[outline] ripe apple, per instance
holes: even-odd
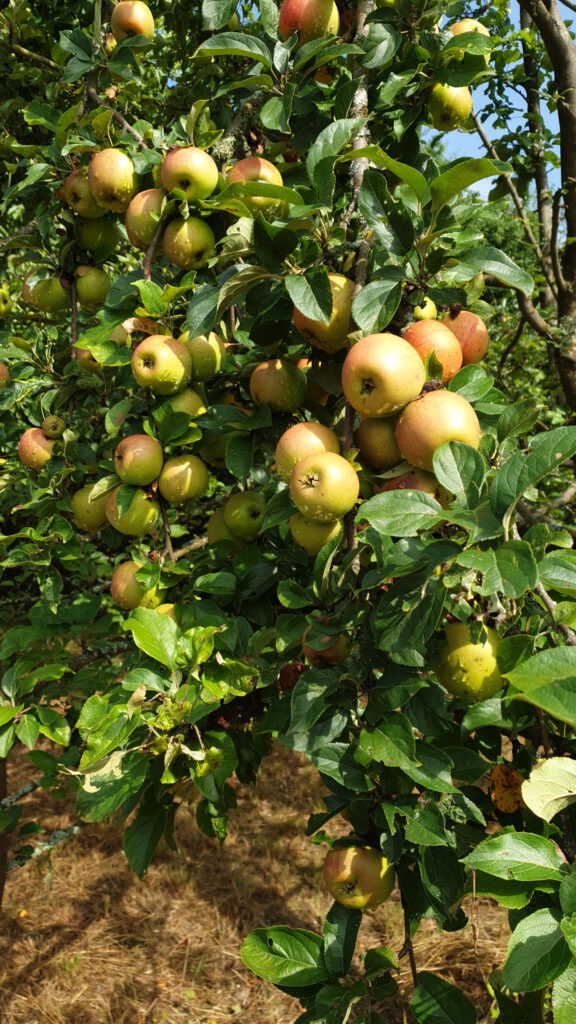
[[[207,522],[207,537],[209,544],[225,541],[233,543],[236,547],[241,543],[238,537],[231,532],[226,525],[222,509],[217,509],[210,517]]]
[[[467,310],[462,310],[455,316],[447,314],[443,322],[456,337],[462,349],[462,366],[478,363],[487,352],[489,345],[489,335],[485,322],[477,315]]]
[[[115,222],[107,218],[103,220],[91,220],[78,218],[76,222],[76,240],[79,246],[91,252],[107,253],[115,249],[119,241],[120,236]]]
[[[254,539],[259,533],[265,516],[266,506],[265,499],[260,492],[252,491],[236,492],[230,496],[223,507],[223,517],[225,526],[236,537],[248,540]]]
[[[99,481],[95,484],[87,484],[75,492],[71,497],[72,515],[72,520],[79,529],[88,532],[98,531],[106,522],[106,506],[110,491],[101,488]]]
[[[332,898],[344,906],[366,910],[376,908],[390,896],[394,885],[395,877],[395,869],[378,850],[368,847],[333,847],[326,856],[323,868],[324,883]]]
[[[140,486],[147,486],[157,479],[161,471],[163,462],[163,454],[162,447],[156,439],[146,434],[136,434],[124,438],[118,445],[115,451],[114,458],[115,470],[122,483]]]
[[[154,36],[155,27],[153,15],[149,7],[141,0],[120,0],[112,10],[111,21],[111,28],[114,39],[119,42],[129,37],[142,36],[152,40]]]
[[[139,192],[132,199],[125,214],[125,225],[129,240],[135,246],[146,251],[151,246],[160,218],[165,195],[163,189],[153,188]]]
[[[10,312],[12,308],[12,302],[11,297],[8,291],[4,288],[0,288],[0,319],[5,318]]]
[[[185,270],[204,268],[215,253],[215,237],[206,220],[195,217],[190,217],[186,220],[180,217],[171,221],[165,229],[162,240],[162,251],[171,263]]]
[[[444,486],[439,483],[434,474],[419,469],[415,470],[405,473],[388,481],[382,486],[375,485],[375,493],[386,492],[401,489],[408,489],[422,491],[439,502],[444,507],[449,507],[454,497]]]
[[[328,278],[331,286],[333,308],[329,323],[325,324],[306,317],[295,308],[293,315],[293,320],[295,328],[308,339],[312,345],[328,353],[332,353],[346,346],[350,325],[352,298],[355,286],[352,281],[340,274],[329,274]]]
[[[151,532],[156,526],[160,518],[160,508],[157,501],[148,497],[144,490],[132,488],[133,494],[130,506],[123,512],[119,507],[117,501],[118,493],[121,488],[117,487],[109,494],[106,506],[106,517],[108,521],[115,529],[124,534],[138,536]],[[127,491],[126,486],[122,484],[122,490]]]
[[[443,368],[442,380],[446,384],[462,366],[462,349],[453,334],[443,323],[432,319],[425,319],[411,323],[404,333],[404,339],[410,343],[425,364],[428,355],[433,352]]]
[[[24,431],[19,440],[18,445],[18,456],[21,462],[29,468],[37,470],[42,469],[44,465],[51,457],[55,441],[46,437],[44,431],[37,427],[33,427]]]
[[[177,393],[168,397],[167,401],[174,412],[187,414],[191,418],[199,417],[207,411],[204,399],[199,393],[190,388],[187,388]]]
[[[325,451],[329,451],[340,454],[340,445],[336,434],[329,428],[319,423],[309,422],[296,423],[281,435],[275,451],[275,469],[281,479],[287,482],[295,465],[305,456]]]
[[[320,638],[320,642],[324,645],[321,650],[313,647],[306,641],[313,626],[308,626],[304,632],[302,638],[302,648],[304,656],[313,666],[321,668],[328,664],[339,664],[345,659],[348,653],[350,644],[348,638],[342,634],[335,637],[331,634],[326,634]]]
[[[89,350],[80,348],[75,346],[71,350],[72,359],[73,359],[85,370],[100,376],[102,369],[102,364],[98,362]]]
[[[284,0],[280,9],[279,26],[279,35],[282,40],[288,39],[294,32],[298,32],[298,47],[315,39],[330,35],[338,35],[340,27],[340,19],[338,9],[334,0]]]
[[[433,127],[438,131],[450,131],[460,126],[468,117],[472,110],[472,97],[468,86],[456,87],[439,83],[435,83],[430,94],[428,102],[428,112]]]
[[[56,313],[70,306],[70,291],[64,288],[59,278],[54,276],[38,279],[30,286],[27,281],[30,277],[34,280],[39,271],[31,270],[26,275],[22,284],[22,296],[25,301],[46,313]]]
[[[48,415],[43,421],[41,427],[47,437],[51,439],[59,439],[62,437],[66,427],[65,421],[60,417],[56,415]]]
[[[252,182],[261,182],[279,186],[283,186],[283,178],[276,166],[266,159],[256,156],[245,158],[237,162],[227,173],[228,184]],[[280,204],[280,200],[262,196],[247,196],[242,199],[245,204],[255,215],[259,212],[265,213],[274,211]]]
[[[317,554],[325,544],[341,535],[343,528],[343,523],[341,519],[335,521],[321,522],[310,520],[298,512],[290,517],[290,529],[292,537],[296,543],[311,555]]]
[[[401,462],[402,458],[395,436],[395,419],[365,418],[361,423],[355,434],[355,441],[363,459],[371,466],[376,469],[385,470],[389,469]]]
[[[307,518],[315,521],[328,522],[340,519],[352,509],[358,498],[360,486],[358,475],[350,463],[340,455],[326,451],[304,457],[294,468],[291,475],[289,485],[291,497],[299,512]]]
[[[471,643],[469,625],[456,622],[447,624],[444,631],[446,641],[440,652],[436,673],[439,680],[449,693],[472,701],[482,701],[491,697],[503,687],[503,681],[497,664],[496,653],[499,643],[499,637],[493,629],[485,626],[486,640],[482,643]]]
[[[489,30],[480,22],[474,19],[469,18],[465,18],[449,26],[448,29],[453,36],[473,32],[489,37],[490,35]]]
[[[99,308],[105,303],[110,287],[110,280],[107,274],[102,269],[82,265],[76,268],[76,292],[78,300],[83,307],[91,310]]]
[[[468,401],[459,394],[443,390],[431,391],[409,405],[400,414],[396,428],[396,438],[403,456],[415,467],[432,471],[434,450],[442,444],[453,441],[463,442],[477,449],[481,438],[481,430],[477,415]]]
[[[165,590],[154,587],[147,591],[144,585],[136,578],[136,574],[143,565],[134,561],[127,561],[117,566],[112,575],[110,583],[110,591],[112,599],[120,608],[127,610],[132,610],[138,607],[157,608],[165,594]]]
[[[176,188],[183,191],[187,200],[192,202],[208,198],[214,191],[217,185],[219,172],[216,163],[205,150],[192,146],[172,149],[165,157],[162,163],[160,173],[163,187],[169,192]]]
[[[314,368],[321,369],[321,363],[314,366],[311,360],[305,357],[301,357],[296,363],[297,368],[301,369],[306,373],[307,379],[307,389],[305,403],[305,408],[318,405],[322,406],[326,406],[330,395],[323,387],[314,380],[311,372]]]
[[[416,321],[432,319],[437,319],[437,308],[433,300],[428,297],[426,297],[421,305],[416,305],[413,309],[413,316]]]
[[[141,387],[150,388],[155,394],[168,395],[175,393],[184,388],[190,379],[192,361],[186,346],[168,336],[152,335],[138,344],[133,352],[131,361],[134,378]]]
[[[249,385],[250,393],[254,402],[258,405],[267,404],[273,409],[280,412],[295,412],[304,401],[307,389],[307,382],[305,373],[289,361],[282,359],[273,359],[260,363],[251,374]]]
[[[364,417],[385,417],[402,408],[418,396],[425,382],[425,371],[421,359],[409,343],[401,338],[389,333],[366,336],[355,344],[347,355],[342,368],[342,384],[344,393],[349,403]]]
[[[70,173],[56,194],[61,199],[78,215],[87,219],[96,219],[104,216],[107,211],[97,203],[93,196],[88,183],[88,167],[78,167]]]
[[[191,377],[195,381],[205,381],[211,379],[220,371],[226,352],[226,347],[223,339],[216,333],[212,331],[207,335],[201,335],[191,339],[187,330],[178,339],[187,349],[190,355],[192,363]]]
[[[121,212],[126,211],[137,187],[138,181],[133,162],[129,156],[119,149],[113,148],[106,148],[94,154],[91,160],[88,170],[88,183],[91,191],[97,203],[106,209]]]
[[[207,489],[209,481],[209,473],[203,461],[193,454],[185,454],[168,459],[164,465],[159,477],[158,486],[160,493],[165,500],[174,505],[180,505],[190,500],[196,499],[203,495]]]
[[[10,372],[8,367],[4,363],[0,362],[0,389],[4,388],[6,384],[10,378]]]

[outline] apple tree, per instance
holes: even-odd
[[[124,852],[142,877],[162,839],[178,848],[178,807],[193,800],[199,829],[224,842],[237,783],[251,785],[274,740],[306,756],[326,786],[325,808],[307,823],[333,902],[321,934],[273,923],[246,936],[241,956],[252,971],[294,996],[298,1024],[382,1024],[401,957],[412,971],[411,1013],[417,1022],[474,1022],[477,1013],[465,992],[418,966],[411,941],[424,917],[453,932],[466,925],[467,897],[486,894],[509,910],[512,933],[505,963],[492,985],[502,1022],[543,1022],[550,995],[557,1024],[573,1021],[576,1010],[575,841],[576,571],[568,498],[576,441],[565,338],[573,313],[570,137],[562,135],[562,181],[555,219],[565,201],[566,233],[556,229],[549,263],[512,258],[500,227],[512,208],[499,191],[483,205],[470,190],[484,178],[520,195],[519,164],[490,155],[444,159],[430,129],[455,144],[474,128],[473,93],[489,97],[514,43],[504,4],[478,22],[459,3],[308,0],[212,0],[36,5],[11,1],[1,12],[3,211],[0,317],[2,675],[0,713],[0,892],[5,882],[9,845],[18,864],[36,851],[41,822],[22,825],[18,794],[7,794],[8,760],[23,745],[44,789],[74,792],[79,820],[124,820]],[[567,400],[542,419],[528,365],[511,391],[485,369],[506,342],[504,288],[538,332],[544,264],[563,279],[567,294],[545,324]],[[374,911],[397,888],[406,930],[398,947],[370,949],[360,966],[353,956],[362,913]],[[572,40],[555,4],[531,4],[532,37],[549,53]],[[335,842],[327,825],[338,814],[348,822],[348,836]],[[576,97],[563,92],[567,125],[576,115]]]

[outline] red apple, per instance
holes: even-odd
[[[5,364],[0,362],[0,389],[4,388],[6,384],[10,378],[10,373],[9,369]]]
[[[462,350],[453,333],[441,322],[431,319],[422,319],[411,324],[405,331],[403,337],[416,351],[424,363],[429,354],[434,352],[436,359],[442,364],[443,370],[442,381],[447,384],[461,367],[462,363]]]
[[[163,189],[153,188],[139,192],[132,199],[125,214],[125,225],[129,240],[135,246],[146,251],[151,246],[160,218],[165,195]]]
[[[395,428],[396,422],[394,418],[383,419],[375,418],[367,418],[362,421],[355,435],[355,441],[362,457],[371,466],[376,469],[385,470],[389,469],[401,462],[402,458],[395,436]]]
[[[163,187],[168,191],[178,189],[185,193],[186,199],[193,202],[202,199],[208,198],[214,191],[218,182],[218,168],[214,160],[205,150],[192,146],[174,149],[165,156],[161,166],[161,179]]]
[[[341,456],[332,452],[326,451],[304,457],[293,469],[289,485],[292,500],[303,516],[314,521],[328,522],[340,519],[352,509],[358,498],[360,485],[358,475],[351,464]]]
[[[462,310],[455,316],[449,313],[444,319],[444,323],[455,336],[460,344],[462,352],[462,366],[471,365],[479,362],[487,352],[489,345],[489,335],[485,322],[477,315],[467,310]]]
[[[329,451],[340,454],[340,445],[337,436],[331,429],[319,423],[311,422],[302,422],[294,425],[282,434],[278,442],[275,452],[275,469],[282,480],[288,481],[295,465],[305,456],[325,451]]]
[[[340,28],[339,12],[334,0],[284,0],[280,11],[279,24],[279,34],[281,39],[287,40],[294,32],[298,32],[298,45],[300,46],[315,39],[330,35],[337,35]]]
[[[351,309],[354,286],[352,281],[340,274],[329,274],[328,278],[331,286],[333,308],[329,323],[325,324],[319,321],[315,321],[305,316],[295,308],[293,315],[293,320],[295,328],[308,339],[312,345],[328,353],[332,353],[346,346],[348,335],[351,329]]]
[[[249,385],[252,398],[256,404],[268,404],[272,409],[282,412],[295,412],[305,399],[307,388],[306,375],[292,363],[283,359],[273,359],[260,363],[252,372]]]
[[[21,462],[29,468],[36,470],[42,469],[44,465],[51,457],[55,441],[46,437],[44,431],[36,427],[28,429],[22,434],[18,443],[18,456]]]
[[[133,163],[129,156],[117,148],[106,148],[94,154],[91,160],[88,171],[88,183],[91,191],[97,203],[106,209],[121,212],[126,211],[137,186],[137,178]]]
[[[451,503],[454,496],[441,485],[433,474],[420,469],[416,469],[389,480],[382,486],[375,484],[374,493],[388,492],[399,489],[417,490],[427,494],[436,500],[444,507],[448,507]]]
[[[228,171],[227,180],[229,184],[237,183],[258,182],[282,186],[283,182],[282,176],[277,168],[269,161],[260,157],[248,157],[239,161]],[[264,213],[271,212],[278,207],[281,201],[272,198],[261,196],[245,196],[242,201],[254,214],[260,212]]]
[[[209,475],[206,466],[197,456],[190,454],[185,454],[168,459],[164,465],[159,477],[158,488],[163,498],[171,504],[180,505],[190,500],[196,499],[205,493],[209,482]]]
[[[356,343],[347,355],[342,368],[342,384],[344,393],[349,403],[364,417],[385,417],[402,408],[418,396],[425,382],[425,371],[421,359],[409,343],[403,339],[389,333],[368,335]]]
[[[432,471],[434,451],[442,444],[453,441],[460,441],[478,449],[482,431],[478,419],[471,404],[459,394],[443,390],[431,391],[409,405],[400,414],[396,429],[396,438],[403,456],[415,467]]]
[[[78,167],[70,173],[56,194],[61,199],[78,215],[87,219],[97,219],[104,216],[108,211],[97,203],[90,189],[88,181],[88,167]]]
[[[147,591],[144,585],[136,578],[136,574],[142,566],[140,562],[128,561],[117,566],[112,575],[110,583],[110,592],[113,600],[121,609],[132,610],[138,607],[158,608],[166,590],[154,587]]]
[[[329,893],[335,900],[345,906],[365,910],[376,908],[390,896],[394,885],[395,877],[394,868],[378,850],[368,847],[333,847],[327,854],[323,868],[324,882]]]
[[[190,379],[191,367],[191,358],[186,347],[171,337],[159,335],[151,335],[138,344],[132,354],[132,371],[135,379],[141,387],[150,388],[155,394],[168,395],[175,393],[184,388]]]
[[[183,269],[199,269],[205,267],[214,254],[215,250],[215,237],[206,220],[195,217],[190,217],[186,220],[179,217],[171,221],[167,226],[164,232],[162,242],[162,250],[170,262]]]
[[[163,462],[163,452],[160,444],[156,439],[146,434],[138,434],[126,437],[118,445],[115,451],[114,458],[115,469],[118,476],[123,483],[140,486],[150,485],[159,476]]]

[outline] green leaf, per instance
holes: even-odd
[[[428,190],[428,185],[424,176],[417,170],[411,166],[398,161],[390,157],[377,146],[370,146],[358,151],[349,158],[353,159],[359,155],[365,155],[375,164],[390,171],[396,177],[409,186],[419,200],[423,199]]]
[[[401,812],[406,815],[405,836],[406,840],[419,846],[435,846],[446,847],[448,839],[443,815],[437,804],[429,799],[423,807],[419,805],[414,809]]]
[[[417,977],[418,983],[409,1006],[419,1024],[474,1024],[477,1020],[477,1014],[473,1005],[460,989],[439,977],[428,972],[419,972]]]
[[[149,764],[149,755],[134,751],[116,751],[103,759],[92,764],[89,770],[83,772],[80,781],[82,788],[77,792],[76,803],[77,813],[82,820],[93,822],[100,822],[116,811],[127,799],[141,788],[145,780]]]
[[[368,24],[368,32],[364,42],[365,55],[360,62],[367,69],[383,68],[390,62],[400,47],[402,40],[400,33],[389,23],[381,23],[373,22]]]
[[[528,833],[500,833],[485,840],[463,859],[463,863],[470,869],[477,869],[495,877],[525,882],[554,881],[560,883],[562,870],[565,866],[564,862],[553,843],[541,836]]]
[[[335,181],[333,167],[336,157],[352,138],[364,123],[364,118],[351,118],[337,120],[328,125],[319,135],[309,150],[306,166],[309,179],[315,188],[322,203],[330,205]]]
[[[505,522],[509,522],[511,514],[518,500],[526,490],[554,472],[563,462],[573,457],[576,453],[576,427],[559,427],[538,436],[532,442],[533,449],[530,454],[516,453],[497,472],[493,480],[490,497],[493,510],[495,514],[504,518]]]
[[[306,271],[306,275],[288,275],[285,279],[285,285],[289,295],[295,306],[304,316],[324,324],[329,324],[332,313],[332,294],[326,267],[315,267]]]
[[[203,28],[207,31],[213,31],[221,28],[225,26],[235,11],[237,6],[237,0],[203,0],[202,5],[202,20]]]
[[[162,615],[152,609],[138,608],[131,613],[131,617],[124,623],[124,629],[131,631],[136,645],[150,657],[169,668],[173,668],[175,663],[176,643],[179,628],[170,616]]]
[[[466,508],[475,508],[478,504],[488,469],[488,464],[486,460],[480,453],[470,446],[460,442],[449,442],[436,449],[433,458],[434,473],[441,484]]]
[[[533,768],[529,777],[522,785],[522,795],[526,804],[533,813],[548,822],[560,811],[576,801],[576,761],[567,757],[551,757]]]
[[[423,529],[432,529],[445,519],[442,509],[438,502],[423,492],[399,490],[379,494],[363,502],[356,517],[356,522],[366,521],[378,532],[386,536],[405,537],[414,537]]]
[[[352,304],[352,315],[359,328],[367,334],[383,331],[391,321],[400,303],[402,295],[402,282],[404,275],[402,268],[386,267],[386,278],[380,278],[373,281],[361,289],[355,297]]]
[[[206,40],[200,45],[192,56],[192,58],[206,55],[210,56],[229,55],[248,58],[260,63],[268,69],[272,69],[272,57],[267,45],[255,36],[240,32],[226,32],[214,36]]]
[[[561,912],[544,908],[522,919],[515,929],[509,941],[506,958],[502,974],[504,984],[516,992],[531,992],[542,988],[558,978],[569,965],[571,960],[570,949],[564,937],[560,926]]]
[[[417,740],[415,749],[416,759],[415,763],[404,769],[411,779],[423,788],[440,793],[454,793],[459,791],[452,783],[451,779],[453,763],[446,753],[428,742]]]
[[[273,273],[282,273],[284,261],[298,246],[298,235],[288,227],[279,227],[269,224],[260,213],[254,221],[253,243],[255,255],[258,261],[268,270]]]
[[[166,812],[161,806],[154,804],[140,809],[133,822],[126,828],[123,838],[123,849],[129,865],[139,877],[143,878],[156,849],[163,836],[166,823]]]
[[[202,575],[197,578],[195,582],[195,588],[201,591],[222,596],[230,596],[236,592],[236,578],[232,573],[226,572],[215,572]]]
[[[492,161],[487,158],[474,158],[460,161],[441,174],[430,183],[430,191],[432,199],[432,215],[435,216],[445,204],[449,202],[461,192],[478,181],[502,173],[510,173],[510,165]],[[467,256],[461,262],[467,262]]]
[[[499,249],[489,246],[484,246],[472,249],[459,256],[461,265],[473,269],[476,273],[483,272],[510,286],[519,290],[528,297],[534,289],[534,282],[532,276],[520,267],[509,257]]]
[[[40,726],[38,720],[29,714],[25,714],[18,722],[15,727],[15,732],[18,739],[30,750],[34,747],[40,732]]]
[[[323,950],[324,944],[323,939],[316,932],[280,926],[266,929],[256,929],[248,935],[242,944],[240,954],[243,963],[258,976],[271,983],[285,987],[308,987],[328,980],[328,973],[324,964]]]
[[[539,418],[540,410],[531,398],[514,402],[503,411],[496,424],[497,437],[500,442],[509,437],[527,434]]]
[[[539,564],[539,576],[544,587],[566,593],[576,598],[576,552],[570,551],[562,552],[554,551],[545,555]]]
[[[540,651],[507,673],[507,678],[514,688],[522,694],[523,699],[571,725],[576,727],[576,647],[562,647]]]
[[[14,706],[0,705],[0,728],[10,721],[24,709],[25,705],[21,704],[22,705]]]
[[[147,312],[153,316],[158,317],[163,315],[168,308],[168,303],[162,300],[163,288],[151,281],[147,280],[141,280],[133,283],[138,290],[141,301]]]
[[[509,541],[494,549],[482,550],[473,548],[465,550],[454,561],[465,568],[476,569],[481,576],[481,581],[475,584],[475,588],[483,597],[497,592],[509,597],[520,597],[529,589],[534,587],[537,581],[537,566],[530,545],[525,541]]]
[[[574,959],[561,974],[555,980],[552,990],[552,1004],[554,1019],[554,1024],[573,1024],[576,1019],[576,963]]]
[[[360,734],[359,746],[364,755],[376,761],[384,763],[388,767],[398,767],[406,771],[408,766],[413,765],[415,757],[415,740],[412,726],[407,718],[399,712],[395,712],[378,729],[363,729]]]
[[[324,946],[324,962],[329,976],[335,978],[345,977],[349,971],[355,948],[357,935],[362,919],[361,910],[345,907],[335,901],[326,917],[323,930]]]

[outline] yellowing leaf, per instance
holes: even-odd
[[[542,762],[532,771],[530,776],[522,785],[522,796],[529,809],[535,814],[548,822],[560,811],[576,801],[576,760],[566,757],[552,757]]]

